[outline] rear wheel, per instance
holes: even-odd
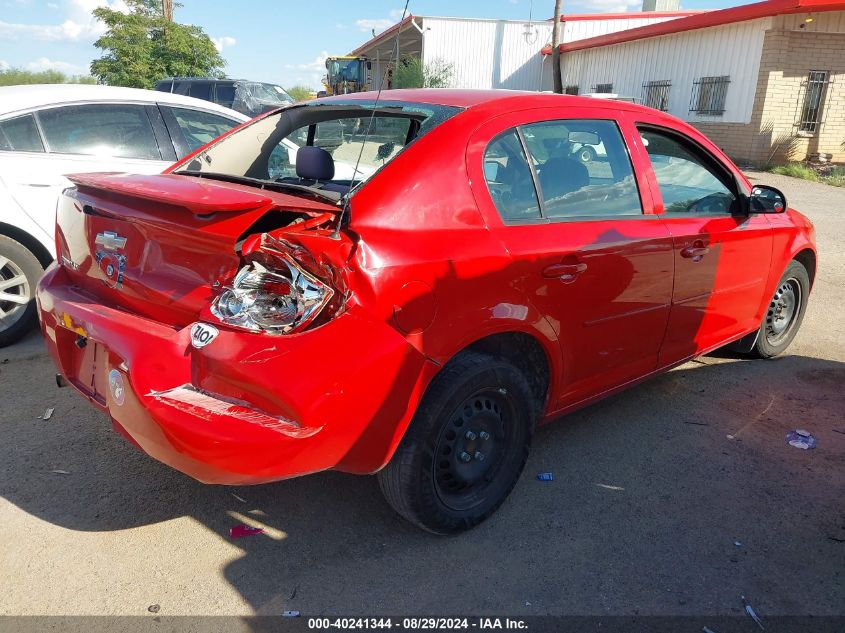
[[[525,465],[539,408],[525,377],[510,363],[494,357],[473,352],[464,352],[447,365],[429,388],[392,460],[378,475],[379,484],[390,505],[401,515],[419,527],[437,534],[453,534],[469,529],[486,519],[501,505],[516,483]]]
[[[796,335],[803,319],[810,287],[809,275],[803,265],[796,261],[791,261],[780,280],[768,307],[766,315],[761,326],[753,352],[761,358],[771,358],[785,351]]]
[[[0,235],[0,347],[14,343],[25,335],[37,322],[35,298],[35,289],[44,269],[35,255],[21,244],[5,236]]]

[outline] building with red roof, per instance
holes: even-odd
[[[699,127],[739,163],[762,164],[809,158],[845,161],[845,0],[771,0],[714,11],[677,11],[677,0],[645,0],[644,7],[653,11],[562,16],[560,69],[566,92],[571,94],[614,93],[665,111]],[[372,60],[370,88],[391,87],[397,41],[401,57],[418,56],[425,64],[449,68],[449,85],[457,88],[551,90],[554,81],[551,45],[553,20],[530,22],[410,16],[351,52]]]

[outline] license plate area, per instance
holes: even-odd
[[[60,352],[62,366],[66,380],[85,395],[105,407],[108,384],[107,375],[109,364],[108,351],[102,344],[63,327],[56,329],[57,347]]]

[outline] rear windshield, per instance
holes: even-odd
[[[307,146],[320,148],[329,154],[334,164],[333,177],[319,179],[318,186],[337,185],[328,189],[345,193],[368,178],[416,140],[461,110],[453,107],[401,102],[333,101],[291,107],[258,120],[214,144],[176,172],[201,173],[210,177],[216,175],[313,186],[315,178],[306,171],[301,178],[297,171],[297,157],[299,148]]]

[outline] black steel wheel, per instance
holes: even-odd
[[[419,527],[438,534],[453,534],[469,529],[486,519],[501,505],[516,483],[525,465],[539,407],[524,376],[507,361],[476,352],[464,352],[447,365],[429,388],[392,460],[378,475],[380,486],[390,505],[401,515]]]
[[[770,358],[784,352],[798,332],[805,313],[810,286],[809,276],[803,265],[796,261],[792,261],[782,276],[772,297],[758,335],[754,350],[755,354],[763,358]]]

